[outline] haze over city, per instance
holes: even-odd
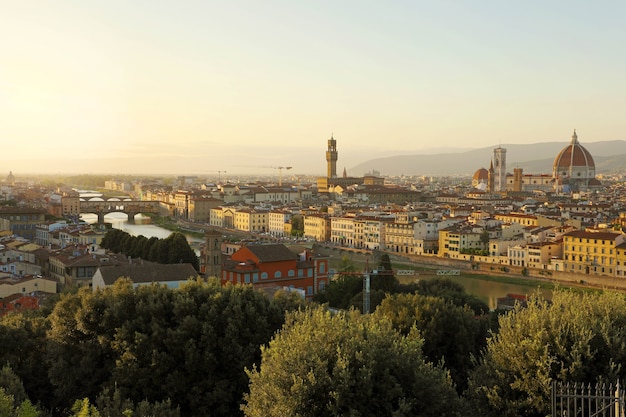
[[[622,22],[626,5],[612,2],[403,2],[342,1],[294,2],[285,1],[257,2],[240,0],[227,2],[203,1],[11,2],[3,5],[0,26],[2,63],[0,70],[0,132],[6,171],[40,173],[80,172],[91,173],[214,173],[220,170],[234,173],[271,172],[270,167],[292,165],[294,173],[321,174],[325,171],[324,150],[331,134],[338,140],[340,167],[350,167],[374,157],[484,147],[510,143],[568,142],[575,127],[582,143],[623,139],[623,115],[626,108],[625,59],[620,52],[626,40]]]

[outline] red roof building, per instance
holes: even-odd
[[[328,277],[329,261],[327,257],[317,256],[308,251],[297,254],[282,244],[264,244],[244,246],[231,255],[230,259],[223,262],[222,266],[221,279],[222,284],[228,283],[239,284],[251,284],[257,288],[287,288],[300,291],[307,298],[311,298],[328,284]]]

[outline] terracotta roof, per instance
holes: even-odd
[[[554,164],[554,171],[557,172],[562,171],[572,166],[579,167],[584,167],[595,168],[595,163],[590,153],[578,142],[576,133],[574,132],[571,143],[562,149],[555,159]]]
[[[567,233],[563,236],[578,238],[595,239],[608,240],[614,240],[620,236],[620,233],[602,232],[592,232],[579,230],[575,230]]]
[[[250,245],[245,247],[251,252],[262,262],[273,262],[289,260],[295,260],[297,257],[292,251],[282,244],[263,244],[261,245]]]
[[[128,277],[135,283],[154,283],[173,281],[184,281],[188,279],[197,277],[198,274],[191,264],[187,263],[173,264],[162,264],[147,262],[141,264],[124,264],[116,266],[107,266],[103,268],[98,268],[106,285],[112,285],[119,277]]]

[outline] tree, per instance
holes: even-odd
[[[46,319],[36,315],[28,316],[24,314],[10,314],[0,318],[0,354],[6,369],[2,369],[3,380],[8,382],[5,386],[10,394],[14,396],[18,403],[27,398],[20,392],[27,392],[30,400],[36,403],[48,401],[52,387],[47,377],[48,371],[48,365],[45,352],[48,323]],[[14,385],[10,382],[12,372],[19,378],[19,382]],[[16,391],[12,388],[18,385],[23,385],[23,390]]]
[[[244,369],[260,362],[260,346],[268,342],[273,334],[282,325],[286,308],[298,308],[298,303],[287,297],[278,297],[276,303],[250,286],[221,286],[217,280],[190,282],[175,290],[159,285],[133,287],[129,280],[120,279],[113,286],[96,292],[86,289],[66,296],[58,302],[50,317],[51,326],[48,336],[48,351],[49,375],[56,388],[54,406],[67,409],[78,398],[94,398],[108,388],[110,393],[119,389],[119,397],[139,407],[144,400],[166,414],[179,408],[181,415],[231,416],[240,413],[239,405],[248,386],[248,379]]]
[[[175,263],[190,263],[198,272],[199,268],[199,262],[195,253],[189,244],[185,236],[180,233],[176,232],[168,236],[165,240],[167,247],[167,259],[159,262],[172,264]]]
[[[28,400],[24,400],[16,406],[16,402],[13,395],[7,393],[4,388],[0,387],[0,416],[5,417],[37,417],[40,415],[40,411]]]
[[[481,232],[480,237],[480,241],[483,247],[483,249],[488,251],[488,245],[490,240],[490,236],[488,231],[489,230],[485,229]]]
[[[517,307],[513,312],[499,317],[500,331],[489,339],[485,355],[471,377],[467,396],[482,416],[546,416],[550,411],[551,385],[553,381],[592,383],[599,382],[612,382],[625,378],[626,369],[620,365],[626,362],[626,302],[623,294],[605,292],[578,294],[568,291],[556,290],[551,302],[536,296],[530,298],[527,308]]]
[[[488,316],[481,318],[476,317],[473,311],[467,306],[459,307],[439,297],[424,296],[417,294],[397,294],[384,299],[374,314],[383,316],[392,322],[393,326],[403,334],[409,334],[415,327],[424,339],[423,351],[427,360],[436,363],[444,362],[445,367],[449,370],[452,378],[460,393],[467,387],[467,380],[469,373],[473,368],[473,357],[478,355],[485,346],[488,333]]]
[[[325,287],[323,292],[315,295],[314,300],[321,303],[328,303],[332,308],[346,309],[350,307],[353,299],[358,295],[362,293],[363,285],[363,277],[360,275],[352,275],[340,273],[338,277],[328,283]]]
[[[290,314],[284,327],[262,351],[261,369],[255,367],[247,371],[250,378],[250,392],[244,396],[246,403],[241,407],[247,417],[322,416],[440,416],[459,415],[458,399],[445,372],[425,362],[421,350],[421,340],[416,331],[404,336],[393,330],[389,321],[379,317],[365,316],[353,310],[345,314],[333,315],[320,307]]]
[[[291,235],[294,236],[302,236],[304,233],[304,219],[302,215],[295,215],[291,217]]]
[[[488,305],[477,297],[467,293],[462,285],[453,281],[448,278],[443,277],[426,280],[420,280],[415,287],[416,290],[419,294],[440,297],[451,302],[455,305],[461,307],[467,305],[473,310],[475,314],[480,315],[488,313],[489,309]]]
[[[377,273],[371,275],[371,286],[372,290],[379,290],[387,293],[396,292],[399,282],[393,273],[393,270],[389,255],[385,253],[381,255],[381,257],[377,269]]]
[[[72,417],[101,417],[96,407],[91,404],[88,398],[84,398],[83,400],[76,400],[72,408],[72,413],[73,411]]]
[[[173,406],[169,399],[163,402],[151,403],[145,400],[136,405],[129,398],[122,398],[121,392],[117,388],[111,393],[109,389],[105,388],[98,396],[96,401],[98,413],[103,417],[135,416],[140,417],[146,416],[155,417],[180,417],[180,413],[179,409]]]
[[[198,272],[199,268],[199,261],[194,251],[190,246],[186,238],[183,234],[176,232],[164,239],[158,239],[154,238],[148,239],[144,236],[139,236],[135,237],[123,231],[116,229],[111,229],[104,237],[101,243],[102,247],[117,253],[122,253],[128,256],[135,257],[141,257],[149,261],[167,264],[178,263],[190,263]]]

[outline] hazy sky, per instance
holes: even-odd
[[[316,0],[256,1],[58,0],[52,1],[4,0],[0,11],[0,131],[3,171],[30,172],[210,173],[215,171],[272,173],[272,166],[294,166],[293,173],[325,175],[325,142],[333,133],[338,143],[340,170],[380,155],[420,152],[432,148],[474,148],[501,144],[568,141],[575,127],[582,143],[625,138],[626,106],[626,3],[611,1],[422,1]]]

